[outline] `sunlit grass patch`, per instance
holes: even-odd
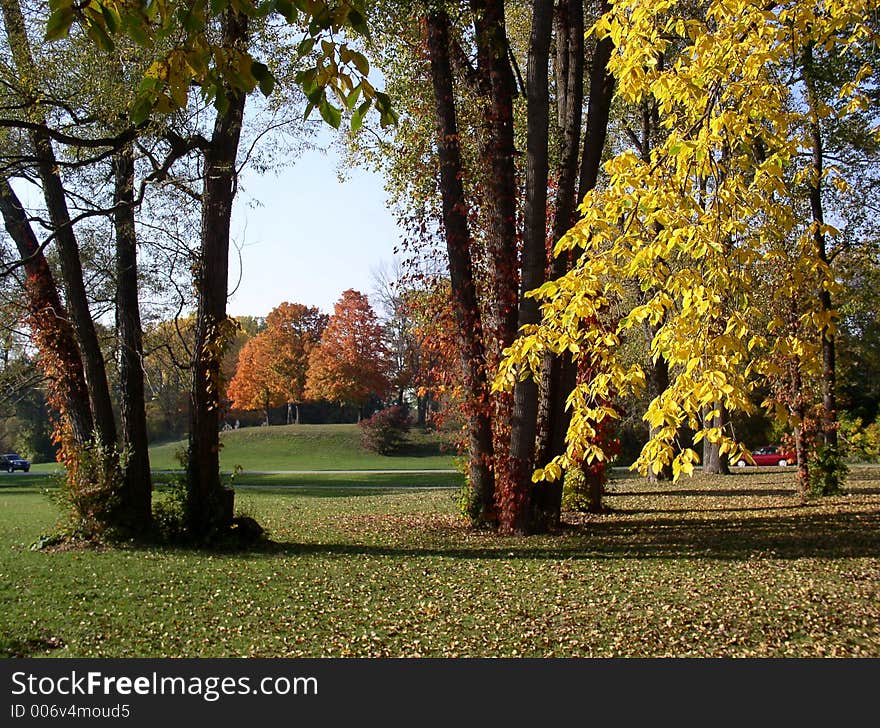
[[[0,653],[63,656],[817,656],[880,656],[880,470],[854,471],[845,495],[799,505],[791,471],[760,469],[723,478],[698,478],[657,486],[617,472],[606,500],[612,511],[600,516],[565,514],[566,527],[558,534],[517,539],[469,530],[458,515],[454,490],[240,488],[236,503],[267,528],[273,543],[257,552],[207,553],[182,549],[137,548],[33,553],[27,546],[54,523],[55,507],[34,488],[0,488]]]

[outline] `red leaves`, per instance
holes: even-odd
[[[240,353],[236,373],[229,385],[228,394],[234,409],[267,409],[287,403],[301,402],[303,398],[310,354],[317,345],[329,318],[316,308],[296,303],[283,302],[270,312],[266,320],[267,328],[246,342]]]
[[[381,397],[387,392],[386,359],[382,329],[366,295],[351,289],[344,291],[339,300],[317,347],[310,353],[305,393],[306,397],[359,406],[366,404],[372,394]]]

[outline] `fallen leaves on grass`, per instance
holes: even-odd
[[[243,505],[271,530],[275,548],[246,554],[211,554],[169,550],[39,553],[0,548],[0,574],[10,575],[14,588],[0,588],[0,635],[29,635],[38,626],[64,642],[54,653],[69,656],[353,656],[559,656],[880,656],[880,472],[857,473],[848,495],[798,505],[791,472],[751,471],[654,487],[632,477],[612,481],[607,499],[611,512],[598,516],[566,514],[567,527],[557,534],[516,539],[468,529],[457,514],[451,494],[437,491],[322,497],[254,490],[239,496]],[[41,520],[24,512],[9,537],[0,531],[0,545],[15,545],[25,522],[38,532]]]

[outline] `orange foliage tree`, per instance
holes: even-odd
[[[311,353],[305,391],[306,398],[322,399],[344,405],[348,404],[357,407],[359,421],[363,413],[363,408],[373,396],[384,397],[388,389],[386,353],[383,341],[383,331],[367,296],[350,288],[343,293],[335,308],[318,346]]]
[[[288,404],[288,423],[299,420],[299,404],[303,399],[310,354],[320,341],[322,333],[327,324],[328,317],[316,308],[296,303],[284,302],[270,312],[266,320],[266,329],[247,341],[240,352],[236,372],[229,384],[227,394],[234,409],[264,409],[267,426],[272,408]],[[295,418],[291,413],[295,409]]]

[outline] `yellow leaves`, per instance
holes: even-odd
[[[492,391],[508,391],[512,390],[517,381],[521,381],[531,377],[537,380],[541,367],[545,350],[543,342],[533,333],[534,329],[523,327],[520,336],[514,341],[512,345],[503,351],[503,358],[498,371],[492,384]]]
[[[532,476],[532,482],[539,482],[543,480],[552,482],[557,480],[562,477],[563,469],[558,460],[559,459],[555,459],[542,468],[540,468],[535,471]]]
[[[647,332],[651,359],[669,365],[670,388],[650,403],[643,415],[654,433],[637,461],[641,472],[671,467],[676,477],[690,474],[699,459],[676,438],[684,425],[737,458],[744,450],[721,428],[704,426],[704,416],[724,406],[728,411],[749,411],[751,389],[773,377],[785,377],[793,361],[805,377],[816,370],[822,337],[834,330],[836,314],[815,303],[817,292],[838,290],[831,270],[817,255],[815,234],[837,237],[840,232],[826,222],[812,229],[805,217],[804,184],[812,181],[804,134],[810,120],[802,101],[786,81],[806,44],[828,44],[840,52],[856,52],[852,38],[863,37],[864,0],[831,0],[816,4],[797,2],[768,10],[751,0],[709,0],[704,21],[692,19],[681,5],[665,0],[618,0],[589,32],[615,41],[615,52],[609,65],[621,99],[632,102],[648,99],[658,110],[663,128],[647,162],[633,149],[624,150],[604,164],[608,185],[588,193],[579,209],[582,218],[556,246],[556,254],[583,250],[571,272],[529,294],[541,302],[543,322],[509,350],[497,379],[505,386],[535,370],[536,352],[571,352],[589,365],[590,376],[568,396],[572,415],[568,438],[569,459],[604,458],[595,445],[597,423],[618,415],[604,408],[610,398],[622,398],[645,388],[645,372],[623,348]],[[857,109],[874,71],[865,63],[852,83],[842,88],[840,97]],[[843,194],[850,186],[830,164],[823,178]],[[667,53],[671,36],[682,47]],[[820,117],[832,114],[831,106],[816,109]]]
[[[834,176],[831,180],[834,187],[840,192],[845,194],[850,191],[850,187],[847,181],[842,177],[838,176]]]
[[[689,448],[682,450],[672,461],[673,482],[676,482],[682,474],[690,476],[693,472],[695,464],[699,463],[699,458],[696,452]]]

